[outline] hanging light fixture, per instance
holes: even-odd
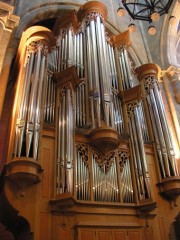
[[[176,17],[174,16],[170,16],[169,21],[171,25],[175,25],[176,21]]]
[[[129,31],[131,32],[135,32],[136,30],[136,25],[133,23],[131,23],[128,27]]]
[[[157,21],[161,15],[168,13],[168,11],[173,1],[173,0],[150,0],[122,0],[122,3],[124,7],[132,18],[133,19],[134,19],[152,22],[150,21],[154,20],[152,21]]]
[[[167,14],[170,7],[173,1],[173,0],[126,0],[122,0],[123,7],[119,7],[118,10],[118,15],[120,16],[124,16],[125,14],[125,8],[133,20],[137,20],[148,21],[150,24],[153,20],[155,22],[159,20],[160,16],[164,14]],[[156,34],[156,30],[155,26],[150,26],[148,30],[149,35],[154,35]],[[128,27],[131,32],[135,31],[135,23],[134,25],[130,24]],[[170,23],[174,24],[175,20],[173,16],[172,15],[172,19],[170,16]]]
[[[154,21],[158,21],[160,17],[159,13],[157,12],[153,12],[151,15],[151,19]]]
[[[151,35],[155,35],[156,33],[156,28],[154,26],[150,26],[148,29],[148,33]]]
[[[124,8],[120,7],[117,9],[117,12],[118,16],[124,16],[126,12],[126,10]]]

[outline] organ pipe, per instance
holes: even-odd
[[[175,160],[174,153],[172,145],[172,141],[167,122],[167,118],[166,117],[161,95],[159,90],[158,87],[157,81],[155,77],[147,77],[145,83],[147,95],[147,100],[150,111],[151,120],[153,121],[154,120],[153,126],[154,128],[154,132],[158,132],[155,134],[155,138],[157,146],[157,150],[158,154],[161,172],[163,177],[178,176],[178,172],[177,167]]]
[[[63,87],[62,91],[60,95],[60,99],[58,111],[59,111],[58,118],[58,128],[57,137],[58,141],[57,154],[57,185],[56,183],[58,193],[73,192],[73,173],[72,169],[73,153],[73,146],[74,148],[73,141],[73,137],[74,127],[73,123],[74,119],[73,114],[73,109],[72,105],[71,92],[70,88]]]
[[[28,46],[27,51],[29,60],[26,62],[25,71],[25,76],[23,84],[24,85],[22,99],[19,112],[19,116],[17,120],[16,132],[15,143],[15,156],[22,157],[20,156],[32,157],[37,160],[39,137],[41,114],[42,93],[44,92],[44,84],[43,84],[46,65],[47,45],[42,41],[37,42],[33,42]],[[24,146],[26,150],[24,153]]]

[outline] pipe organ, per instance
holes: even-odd
[[[42,109],[44,109],[43,121],[46,126],[54,126],[56,130],[56,152],[57,158],[56,165],[56,194],[62,194],[70,191],[78,200],[89,201],[134,202],[151,199],[150,181],[147,163],[145,143],[149,143],[153,139],[150,139],[142,98],[142,91],[146,92],[146,99],[155,139],[159,166],[162,178],[179,175],[173,153],[173,147],[161,96],[155,76],[146,76],[143,85],[144,90],[140,89],[138,74],[132,67],[132,61],[128,52],[129,41],[127,32],[116,36],[108,36],[105,26],[105,21],[107,17],[107,10],[101,3],[98,8],[92,8],[86,3],[76,16],[74,12],[64,19],[59,19],[56,25],[56,43],[48,53],[46,44],[42,41],[30,42],[26,49],[26,56],[24,60],[24,76],[22,94],[16,125],[14,151],[14,157],[26,156],[37,160],[42,116]],[[63,80],[63,74],[74,67],[77,80]],[[127,158],[123,165],[119,166],[119,156],[121,152],[126,152]],[[84,147],[87,153],[81,152]],[[125,149],[120,147],[124,143]],[[138,195],[133,195],[136,190]],[[79,141],[82,137],[84,142]]]
[[[57,20],[54,33],[44,28],[39,30],[36,37],[31,33],[35,30],[35,26],[29,31],[21,58],[23,63],[20,67],[20,73],[18,77],[18,84],[17,103],[15,107],[15,119],[12,125],[12,133],[10,147],[12,158],[8,165],[8,175],[19,177],[18,167],[22,164],[22,174],[28,174],[28,180],[35,184],[40,180],[39,175],[41,171],[40,165],[44,158],[53,164],[54,180],[52,205],[65,206],[64,200],[71,199],[70,206],[74,204],[89,204],[119,206],[130,206],[146,216],[157,206],[152,193],[152,180],[149,171],[148,149],[151,149],[151,156],[157,164],[158,185],[161,193],[169,197],[173,190],[173,200],[180,193],[178,169],[174,153],[171,136],[161,95],[158,85],[158,67],[154,64],[145,64],[135,69],[132,65],[132,60],[128,50],[130,43],[128,31],[117,35],[110,34],[106,28],[107,10],[103,3],[90,1],[83,5],[77,13],[73,12]],[[46,135],[53,139],[53,159],[46,158],[41,152]],[[23,168],[27,164],[33,169],[30,173]],[[176,186],[171,189],[172,178]]]

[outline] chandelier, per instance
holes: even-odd
[[[133,20],[138,20],[147,21],[150,23],[153,21],[158,21],[161,15],[166,14],[167,14],[170,7],[173,1],[174,0],[122,0],[123,7],[120,6],[117,11],[119,16],[123,16],[126,14],[126,10],[130,16]],[[154,26],[150,26],[148,32],[150,33],[148,34],[154,35],[156,31]],[[135,29],[135,24],[133,23],[132,22],[129,26],[129,30],[132,31],[136,30]],[[172,19],[172,15],[171,17],[170,21]],[[153,32],[152,30],[153,28]]]

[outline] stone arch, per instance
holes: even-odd
[[[55,18],[60,16],[66,12],[74,10],[78,10],[81,5],[79,4],[72,4],[64,3],[57,3],[55,4],[42,4],[38,7],[40,8],[33,8],[24,13],[23,17],[22,15],[21,17],[21,21],[19,25],[16,33],[16,37],[19,38],[21,37],[22,32],[37,22],[50,18]]]
[[[180,51],[180,32],[179,28],[180,24],[179,18],[180,12],[180,3],[178,2],[177,1],[174,5],[174,6],[171,13],[165,16],[165,18],[163,24],[161,38],[161,59],[162,65],[164,68],[168,68],[171,65],[178,67],[180,66],[180,61],[177,53],[179,48]],[[176,18],[175,24],[171,25],[169,20],[170,16],[175,16]],[[167,49],[167,51],[164,50]]]

